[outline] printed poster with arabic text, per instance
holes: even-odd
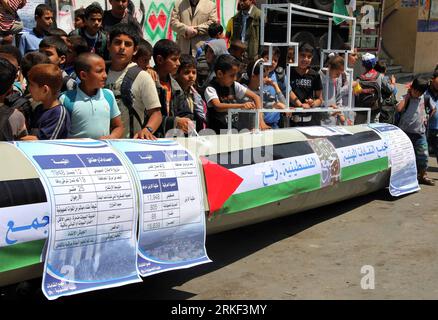
[[[17,142],[16,145],[36,167],[45,186],[51,207],[48,249],[45,262],[42,287],[43,292],[48,299],[55,299],[61,296],[122,285],[140,281],[136,265],[136,236],[137,212],[135,186],[127,167],[115,152],[105,142],[88,140],[81,141],[69,140],[57,140],[59,141]]]
[[[174,141],[168,140],[149,141],[145,140],[112,140],[111,144],[114,148],[120,151],[133,168],[133,172],[139,182],[140,196],[139,209],[140,213],[139,222],[138,256],[137,261],[140,274],[146,276],[170,270],[185,268],[205,263],[211,262],[207,255],[205,247],[205,213],[202,189],[197,159],[185,149]]]

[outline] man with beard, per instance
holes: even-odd
[[[255,5],[255,0],[239,0],[238,5],[238,13],[227,22],[226,34],[230,41],[239,40],[247,45],[246,57],[246,61],[252,61],[258,53],[260,41],[260,24],[261,12]]]
[[[195,57],[197,50],[204,42],[210,38],[208,34],[208,27],[213,23],[217,21],[217,13],[216,6],[211,0],[178,0],[173,8],[171,20],[171,29],[177,33],[177,37],[176,41],[181,50],[181,54],[190,54]]]

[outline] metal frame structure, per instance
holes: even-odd
[[[259,91],[260,97],[263,97],[263,79],[264,67],[272,65],[273,46],[294,47],[294,61],[286,64],[286,105],[290,106],[290,96],[289,92],[290,84],[290,68],[298,66],[298,53],[299,43],[291,41],[292,31],[292,17],[294,14],[323,20],[328,20],[328,30],[327,49],[321,50],[321,69],[323,69],[323,63],[325,55],[331,53],[345,53],[344,68],[348,76],[349,83],[352,83],[353,77],[353,69],[348,67],[348,54],[354,53],[355,44],[356,22],[356,18],[306,7],[290,3],[282,4],[261,4],[261,31],[260,42],[261,46],[265,46],[269,47],[269,56],[268,61],[263,62],[260,66],[260,87]],[[274,43],[265,41],[265,22],[268,10],[272,10],[287,13],[287,23],[286,42]],[[352,29],[350,50],[337,50],[331,49],[333,18],[339,18],[351,22]],[[284,109],[286,110],[264,109],[247,110],[235,109],[228,109],[228,131],[231,132],[232,127],[231,118],[232,114],[241,112],[248,113],[256,113],[255,122],[255,128],[259,129],[259,114],[265,112],[291,112],[295,113],[320,112],[328,112],[328,108],[313,108],[315,109],[296,110]],[[348,112],[359,111],[369,111],[368,108],[351,108],[352,94],[352,86],[349,86],[348,99],[348,106],[340,111]],[[370,120],[370,111],[367,115],[368,123]]]
[[[349,113],[358,111],[367,112],[367,123],[370,123],[371,117],[371,108],[354,108],[346,109],[348,108],[343,109],[321,108],[316,108],[308,109],[298,108],[296,109],[259,109],[255,110],[233,109],[228,109],[227,119],[228,125],[228,133],[232,133],[232,115],[238,113],[256,113],[256,114],[269,112],[269,113],[273,112],[278,113],[318,113],[322,112],[324,113],[341,111],[344,113]],[[255,122],[258,123],[258,117],[256,117]],[[254,128],[258,131],[258,126]]]

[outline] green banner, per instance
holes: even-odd
[[[9,246],[4,247],[0,247],[0,272],[3,272],[15,269],[26,267],[40,262],[40,257],[46,240],[44,238],[43,240],[39,240],[27,242]]]

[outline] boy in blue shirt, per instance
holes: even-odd
[[[272,61],[271,65],[266,67],[267,77],[265,77],[264,85],[263,89],[269,93],[273,97],[278,96],[278,87],[281,91],[280,94],[282,94],[285,98],[286,94],[285,71],[282,67],[277,66],[280,59],[281,53],[279,47],[273,47],[272,51]],[[278,128],[282,114],[278,113],[265,113],[265,122],[273,128]],[[269,59],[269,47],[264,47],[261,56],[266,63]],[[285,104],[285,99],[284,101],[281,103]]]
[[[270,78],[267,69],[264,73],[263,83],[264,81],[263,90],[263,108],[268,109],[286,109],[286,100],[278,84]],[[246,73],[248,78],[247,87],[254,92],[258,93],[260,89],[260,67],[263,63],[265,59],[262,58],[250,63],[247,67]],[[263,114],[265,123],[269,126],[274,129],[279,129],[280,113],[267,112]],[[246,84],[243,81],[242,84]],[[273,91],[269,90],[272,88]]]
[[[31,117],[31,134],[22,138],[22,140],[44,140],[63,139],[67,138],[68,132],[70,125],[70,119],[69,115],[58,99],[59,94],[62,84],[62,73],[59,67],[53,64],[38,64],[31,68],[28,75],[29,85],[29,90],[34,101],[38,101],[42,103],[36,107]]]
[[[36,26],[32,30],[28,32],[24,32],[20,38],[19,45],[19,49],[23,57],[27,52],[37,51],[40,43],[44,37],[48,35],[54,21],[54,17],[52,8],[45,4],[41,4],[36,7],[35,12],[35,18]]]
[[[219,23],[217,22],[213,22],[208,28],[207,34],[209,35],[209,39],[204,42],[196,51],[196,57],[197,61],[203,52],[205,55],[206,44],[210,41],[214,39],[224,39],[224,33],[223,35],[224,30],[223,26]]]
[[[72,122],[69,138],[114,139],[121,138],[124,130],[119,109],[112,91],[104,88],[107,77],[105,66],[105,61],[99,56],[93,53],[82,53],[75,62],[75,71],[81,81],[77,89],[66,92],[59,98],[70,114]]]

